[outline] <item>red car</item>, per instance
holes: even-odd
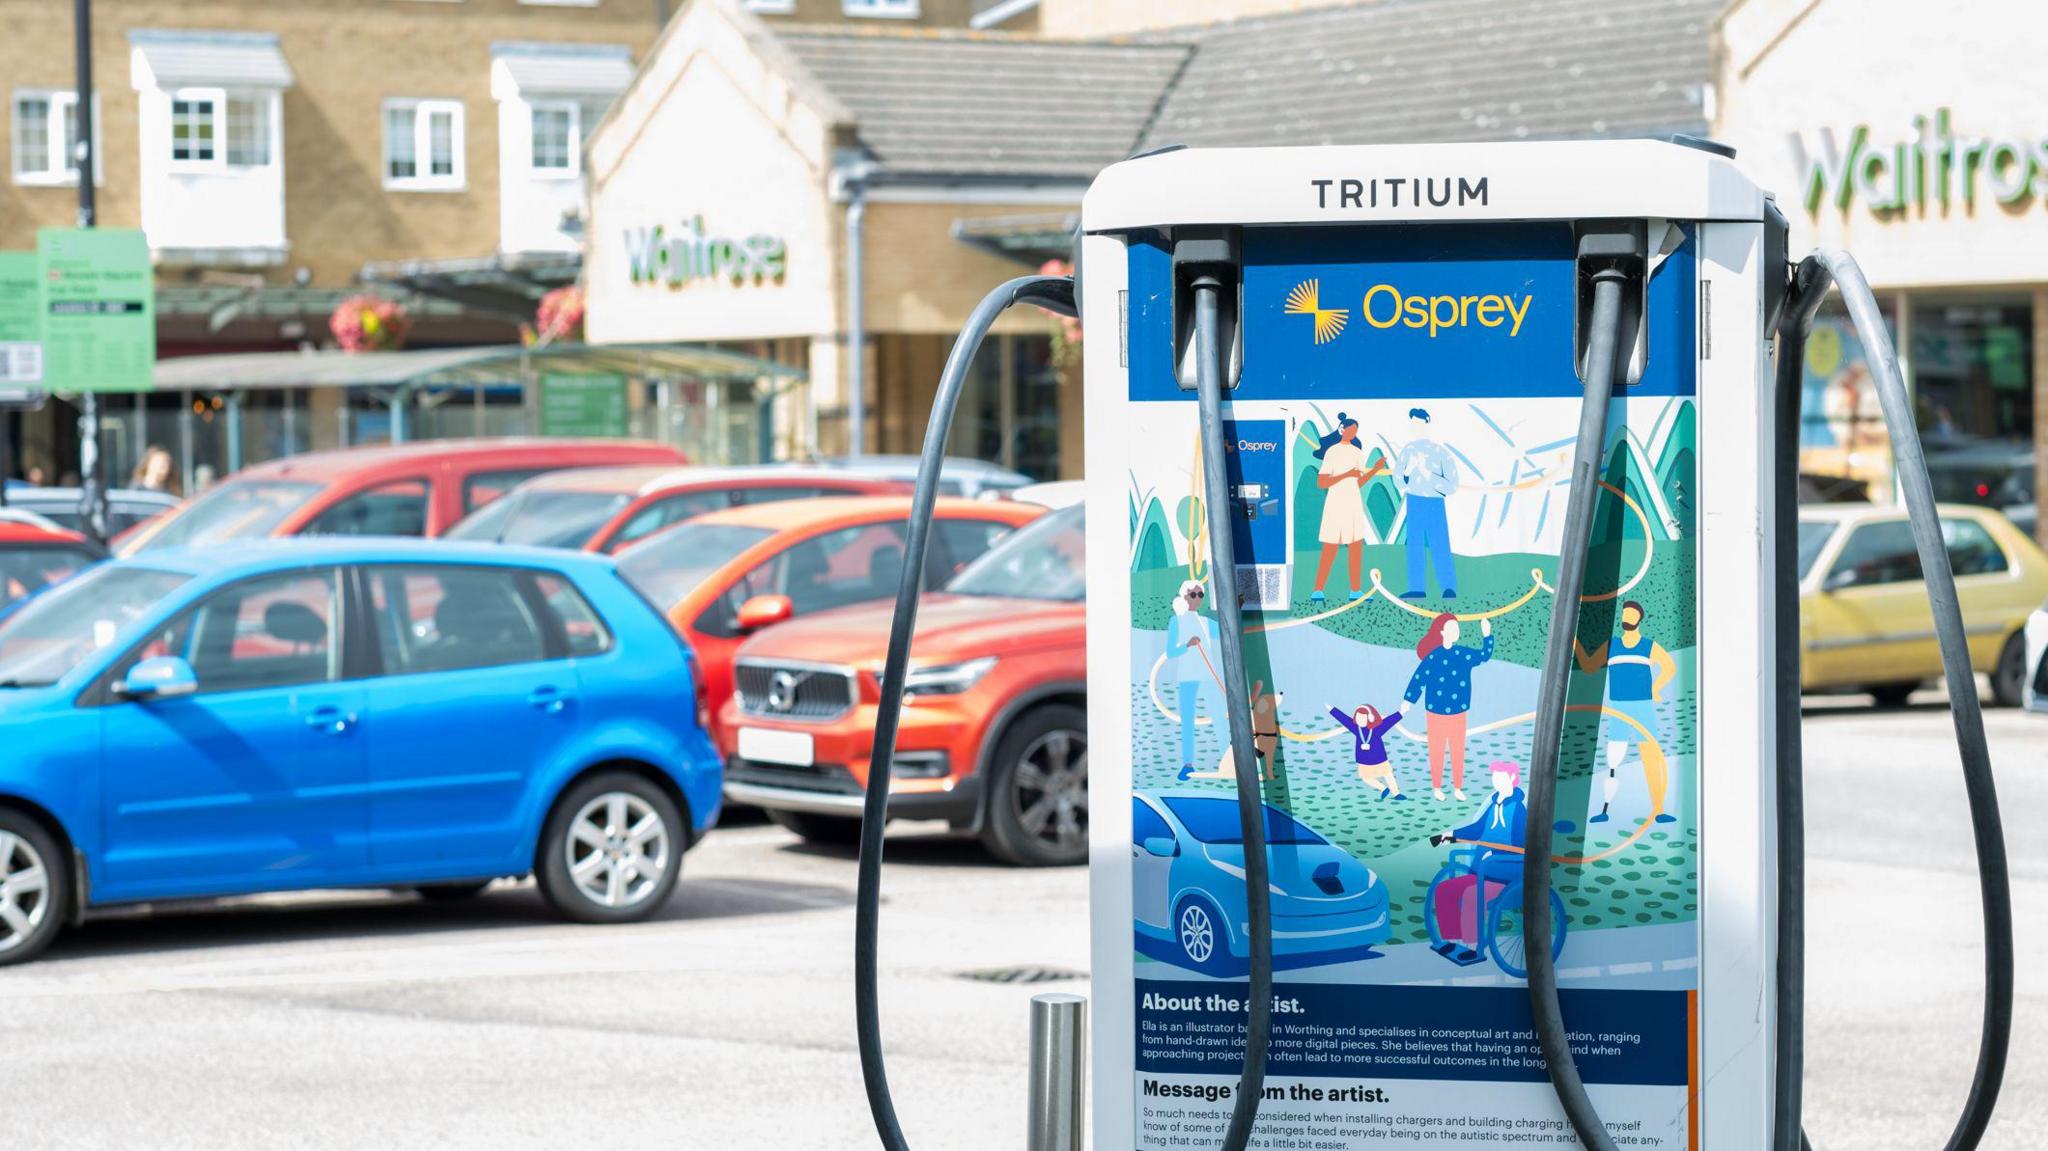
[[[104,558],[105,553],[81,534],[61,528],[0,517],[0,612]]]
[[[569,468],[633,464],[679,465],[687,461],[674,448],[645,441],[535,438],[424,441],[308,453],[266,462],[240,471],[208,491],[120,542],[119,554],[124,557],[156,549],[270,536],[317,535],[439,536],[460,519],[538,474]]]
[[[462,520],[447,532],[445,538],[569,548],[613,554],[675,523],[729,507],[842,495],[908,493],[909,485],[850,472],[798,465],[771,465],[754,467],[690,468],[643,466],[580,468],[538,476]]]
[[[944,819],[1009,862],[1030,865],[1081,863],[1087,858],[1088,823],[1083,510],[1075,506],[1045,516],[1011,535],[924,600],[913,643],[889,806],[891,818]],[[736,658],[737,694],[727,701],[715,730],[727,762],[727,799],[765,808],[772,819],[807,839],[845,843],[856,838],[870,765],[879,681],[895,604],[882,602],[808,617],[767,629],[741,647]]]

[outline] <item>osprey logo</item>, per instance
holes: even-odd
[[[1348,308],[1321,308],[1319,301],[1319,279],[1309,279],[1298,284],[1289,292],[1283,311],[1289,315],[1306,315],[1314,318],[1312,327],[1314,342],[1318,345],[1328,343],[1342,333],[1348,320]]]
[[[797,701],[798,689],[803,679],[796,674],[787,670],[774,673],[770,680],[765,702],[769,711],[786,713],[793,709]]]
[[[1364,292],[1359,313],[1368,327],[1385,330],[1401,327],[1426,332],[1430,339],[1475,328],[1504,329],[1507,338],[1517,337],[1534,301],[1533,292],[1517,296],[1508,293],[1408,295],[1391,283],[1374,283]],[[1309,316],[1314,345],[1328,345],[1345,331],[1349,320],[1349,309],[1322,306],[1318,278],[1298,282],[1286,295],[1283,314]]]

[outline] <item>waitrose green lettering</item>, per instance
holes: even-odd
[[[631,279],[636,284],[664,284],[673,289],[697,280],[728,279],[733,285],[781,283],[786,273],[786,245],[781,237],[761,233],[739,238],[706,234],[703,216],[696,216],[671,233],[663,225],[626,229],[624,237]]]
[[[1809,215],[1818,216],[1827,201],[1845,214],[1860,196],[1869,210],[1883,217],[1911,211],[1925,215],[1931,198],[1940,213],[1957,206],[1966,212],[1976,208],[1980,187],[2002,206],[2015,208],[2048,193],[2048,139],[1957,137],[1952,129],[1950,108],[1939,108],[1932,117],[1914,116],[1912,137],[1884,145],[1872,145],[1870,127],[1860,124],[1850,130],[1844,147],[1828,129],[1819,131],[1817,150],[1809,150],[1803,137],[1793,137],[1797,158],[1804,171],[1804,199]]]

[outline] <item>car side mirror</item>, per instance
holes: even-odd
[[[736,625],[740,631],[751,632],[788,620],[795,614],[793,600],[787,595],[767,594],[752,597],[742,603],[738,611]]]
[[[188,661],[178,656],[159,656],[140,661],[127,674],[116,688],[116,695],[125,699],[143,702],[191,695],[198,690],[199,682],[195,671]]]
[[[1169,858],[1178,855],[1178,845],[1172,837],[1156,836],[1145,839],[1141,845],[1146,852],[1155,857]]]
[[[1853,568],[1833,570],[1822,582],[1821,588],[1823,592],[1834,592],[1853,585],[1856,581],[1856,572]]]

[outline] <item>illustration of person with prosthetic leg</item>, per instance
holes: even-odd
[[[1654,820],[1662,824],[1676,820],[1664,810],[1668,783],[1668,765],[1662,749],[1656,706],[1678,669],[1671,654],[1641,629],[1647,614],[1639,602],[1625,601],[1620,608],[1621,632],[1605,645],[1590,652],[1574,638],[1574,654],[1580,670],[1589,676],[1607,669],[1607,709],[1628,719],[1607,715],[1604,732],[1607,772],[1603,781],[1604,799],[1600,812],[1589,819],[1588,823],[1606,823],[1611,817],[1610,810],[1619,789],[1619,769],[1626,763],[1631,744],[1638,748]]]

